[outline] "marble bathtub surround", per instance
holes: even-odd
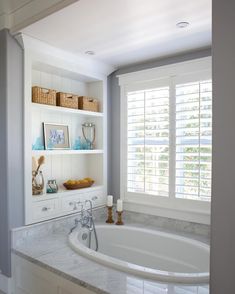
[[[12,230],[11,238],[12,248],[16,248],[27,241],[32,240],[36,238],[42,238],[54,234],[63,234],[64,232],[66,238],[69,233],[75,222],[75,219],[80,217],[80,212],[72,215],[54,219],[36,224],[23,227]],[[93,210],[93,214],[95,222],[104,222],[106,215],[106,208],[98,208]]]
[[[173,219],[164,217],[151,215],[140,213],[129,211],[125,211],[123,214],[123,218],[126,224],[130,223],[131,224],[135,224],[138,226],[145,226],[154,229],[162,229],[171,232],[173,231],[179,233],[188,234],[189,237],[193,236],[192,235],[205,237],[205,239],[209,240],[210,236],[210,226],[208,225],[191,222],[180,220]]]
[[[87,288],[95,293],[126,294],[156,294],[160,293],[183,294],[196,294],[200,293],[209,294],[209,289],[208,285],[182,285],[162,283],[141,278],[104,266],[79,255],[68,246],[68,234],[74,223],[75,218],[80,216],[77,214],[69,217],[66,217],[13,230],[12,233],[13,254],[21,257],[78,285]],[[158,219],[150,218],[149,222],[143,215],[138,217],[140,226],[144,226],[153,227],[162,222]],[[106,216],[106,208],[94,210],[94,215],[97,223],[104,223]],[[125,211],[125,221],[129,224],[134,221],[137,216]],[[202,240],[207,238],[194,235],[195,238]]]
[[[30,262],[50,271],[80,286],[82,286],[96,293],[107,294],[157,294],[161,293],[180,294],[199,294],[197,293],[209,294],[209,290],[208,285],[183,285],[160,283],[136,277],[101,265],[83,257],[74,252],[67,244],[67,239],[63,239],[64,234],[62,233],[42,238],[39,243],[38,239],[31,240],[16,249],[13,249],[13,253],[25,259]],[[54,249],[56,244],[57,248]]]
[[[170,232],[174,232],[198,239],[204,241],[209,242],[210,232],[210,226],[206,225],[189,222],[167,218],[128,211],[123,211],[122,218],[123,222],[129,225],[133,225],[143,227],[143,226],[152,229],[157,229],[166,231]],[[63,233],[68,234],[73,226],[74,226],[75,218],[79,218],[79,213],[72,215],[68,216],[24,227],[13,230],[12,235],[12,247],[14,248],[25,242],[27,240],[33,239],[38,237],[41,238],[53,234],[58,234]],[[93,215],[96,222],[105,223],[107,216],[107,207],[99,208],[93,210]]]

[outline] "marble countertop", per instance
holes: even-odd
[[[109,268],[92,261],[79,255],[70,248],[68,244],[68,235],[63,231],[50,234],[43,237],[25,238],[23,242],[16,244],[12,250],[15,254],[33,263],[61,276],[66,279],[86,288],[96,293],[127,294],[159,294],[163,293],[174,294],[209,294],[209,289],[208,285],[196,285],[166,284],[144,279]]]

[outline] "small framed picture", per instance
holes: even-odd
[[[69,131],[69,127],[67,125],[50,123],[43,123],[44,142],[46,151],[47,150],[60,149],[70,149]]]

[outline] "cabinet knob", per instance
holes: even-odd
[[[98,199],[98,197],[97,196],[93,196],[92,199],[92,201],[94,201]]]
[[[51,209],[48,207],[44,207],[43,206],[42,211],[47,211]]]

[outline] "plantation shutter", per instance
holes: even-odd
[[[164,86],[150,89],[127,92],[127,192],[143,193],[161,196],[168,196],[169,192],[169,86]]]
[[[210,79],[205,81],[177,84],[175,89],[176,93],[175,102],[176,100],[176,146],[175,195],[178,198],[205,200],[210,200],[211,192],[211,168],[212,146],[212,83]]]

